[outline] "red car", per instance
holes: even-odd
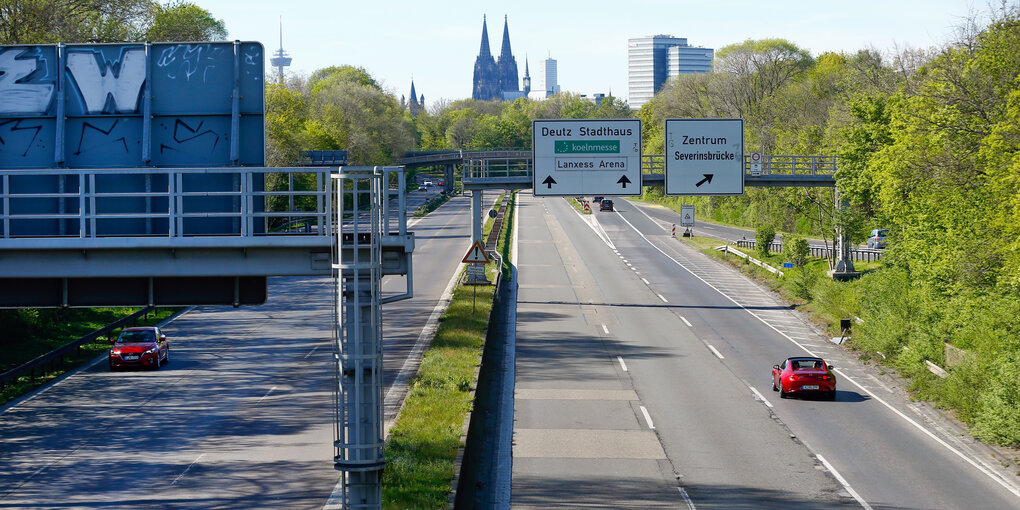
[[[156,327],[132,327],[123,329],[117,339],[112,341],[113,345],[109,352],[109,366],[111,371],[124,367],[151,367],[157,369],[163,364],[169,362],[169,344],[165,335]]]
[[[836,378],[832,370],[834,366],[817,357],[792,357],[785,360],[782,364],[774,365],[772,370],[774,391],[779,391],[781,398],[786,398],[791,395],[812,394],[821,395],[833,401],[836,395]]]

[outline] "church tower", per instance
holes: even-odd
[[[526,63],[524,76],[522,79],[522,88],[525,98],[529,95],[531,88],[531,80],[529,72],[528,62],[526,57]]]
[[[501,99],[500,83],[496,63],[491,54],[487,31],[487,24],[483,14],[483,25],[480,52],[476,60],[474,68],[472,98],[476,100],[497,100]]]
[[[424,97],[422,94],[422,101],[419,103],[416,95],[414,83],[412,78],[411,84],[410,99],[407,105],[409,111],[412,116],[416,117],[420,111],[424,108]]]
[[[501,52],[498,61],[499,88],[501,92],[519,92],[518,77],[518,70],[515,58],[513,56],[511,48],[508,27],[507,16],[505,16]]]

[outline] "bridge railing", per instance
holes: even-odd
[[[328,191],[331,167],[313,168],[220,167],[216,168],[169,168],[0,170],[0,242],[21,238],[40,238],[91,239],[95,238],[228,236],[249,238],[299,235],[328,236],[331,230],[330,214],[333,206]]]

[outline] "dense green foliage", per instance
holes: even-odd
[[[852,345],[911,378],[919,396],[955,411],[979,437],[995,443],[1020,445],[1020,283],[1020,15],[1015,6],[1003,6],[984,30],[963,31],[960,40],[939,50],[906,51],[890,59],[870,50],[851,54],[823,54],[813,60],[783,40],[749,41],[720,50],[713,73],[676,78],[637,113],[644,120],[646,153],[663,152],[662,121],[670,117],[744,117],[746,148],[770,154],[837,154],[840,208],[831,189],[753,189],[740,197],[663,197],[661,189],[646,189],[645,199],[678,208],[681,203],[694,204],[700,218],[756,228],[774,224],[780,231],[833,238],[839,226],[857,243],[873,228],[892,229],[882,267],[849,284],[834,282],[824,275],[825,265],[804,264],[789,233],[784,256],[799,266],[783,278],[790,296],[805,300],[827,320],[856,316],[864,320],[854,328]],[[926,360],[947,368],[949,376],[941,379],[926,370]],[[950,361],[948,349],[964,354]]]
[[[223,21],[215,18],[206,10],[191,2],[175,0],[162,4],[154,0],[0,0],[0,44],[92,43],[144,41],[192,41],[225,40],[227,33]]]

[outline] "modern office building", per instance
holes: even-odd
[[[556,93],[560,92],[560,87],[558,83],[557,70],[557,61],[550,57],[545,60],[544,80],[545,86],[545,96],[548,97]]]
[[[714,49],[689,46],[686,38],[679,38],[668,35],[656,35],[638,38],[628,39],[628,103],[632,109],[637,109],[649,101],[655,93],[659,91],[668,79],[683,74],[706,73],[711,71],[714,54]]]

